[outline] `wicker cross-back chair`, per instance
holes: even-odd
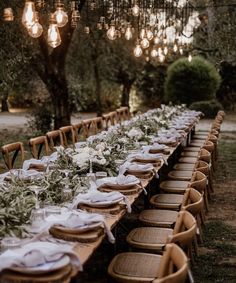
[[[49,155],[49,148],[47,138],[46,136],[40,136],[38,137],[32,138],[29,140],[29,144],[31,151],[32,155],[35,159],[39,159],[41,155],[41,154],[48,155]]]
[[[14,143],[13,143],[5,145],[2,146],[1,149],[4,161],[6,165],[9,170],[14,168],[16,164],[16,160],[19,159],[20,162],[17,165],[18,168],[21,168],[24,160],[24,147],[22,142],[16,142]],[[20,158],[18,158],[19,156],[20,154]]]
[[[142,282],[147,283],[153,282],[154,283],[184,283],[187,277],[188,271],[188,261],[187,257],[180,247],[174,244],[167,244],[164,251],[163,255],[150,254],[144,253],[136,253],[132,252],[122,253],[115,256],[109,265],[108,269],[108,273],[115,281],[125,283],[138,283]]]

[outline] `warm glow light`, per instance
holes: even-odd
[[[125,37],[127,40],[131,40],[133,36],[132,34],[132,30],[131,26],[128,26],[125,32]]]
[[[160,41],[159,37],[157,35],[154,39],[154,44],[158,44]]]
[[[165,60],[165,56],[164,55],[160,55],[159,58],[159,60],[162,64]]]
[[[147,38],[143,38],[141,42],[141,46],[145,49],[147,49],[148,48],[150,44],[148,39]]]
[[[25,4],[22,17],[22,22],[24,26],[28,29],[29,28],[34,24],[35,20],[35,6],[34,2],[30,1],[26,1]]]
[[[117,36],[116,30],[114,25],[111,25],[107,32],[107,37],[111,40],[115,40]]]
[[[146,32],[147,39],[149,40],[149,41],[153,39],[153,33],[149,28]]]
[[[132,9],[132,12],[133,16],[137,17],[138,15],[139,17],[140,10],[139,6],[136,4],[135,4]]]
[[[168,47],[166,45],[164,48],[163,54],[164,52],[164,55],[167,55],[168,53]]]
[[[3,20],[9,22],[14,20],[14,17],[12,8],[4,8],[3,15]]]
[[[48,43],[51,47],[55,48],[61,44],[61,39],[59,31],[56,23],[51,23],[49,26],[48,32],[48,36],[47,39]]]
[[[143,51],[140,45],[141,44],[137,44],[134,50],[134,53],[135,57],[141,57],[143,53]]]
[[[188,60],[191,64],[192,60],[192,56],[193,55],[189,54],[188,59]]]
[[[177,44],[174,44],[173,51],[176,53],[178,51],[178,47]]]
[[[34,38],[37,38],[41,36],[43,32],[43,28],[41,24],[40,24],[38,20],[38,16],[36,13],[36,17],[35,22],[28,30],[29,35]]]
[[[68,16],[66,12],[64,11],[63,7],[57,7],[57,8],[54,14],[54,17],[57,23],[58,28],[59,27],[62,27],[66,25],[68,21]]]
[[[151,57],[155,58],[156,57],[158,56],[158,51],[155,49],[154,48],[151,52]]]
[[[180,47],[179,51],[182,56],[183,54],[183,49],[184,48]]]

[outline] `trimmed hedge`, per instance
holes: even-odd
[[[165,84],[165,102],[171,102],[178,104],[183,103],[189,105],[196,101],[209,100],[215,98],[215,95],[220,85],[221,78],[213,64],[204,59],[200,57],[194,57],[190,63],[187,58],[182,58],[176,61],[168,68],[166,81]]]
[[[219,110],[223,110],[223,107],[218,101],[214,100],[209,100],[207,101],[199,101],[192,104],[191,104],[189,108],[193,110],[200,111],[204,113],[206,119],[207,118],[214,118],[217,114]]]

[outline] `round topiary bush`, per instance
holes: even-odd
[[[190,63],[187,58],[182,58],[176,61],[168,68],[166,81],[165,84],[165,98],[166,102],[180,103],[184,103],[189,105],[196,101],[207,100],[214,98],[217,91],[220,85],[221,80],[220,76],[215,68],[213,64],[204,59],[200,57],[194,57]]]
[[[214,100],[210,100],[206,101],[200,101],[192,103],[189,108],[193,110],[200,111],[204,113],[206,119],[207,118],[214,118],[218,112],[219,110],[223,110],[223,107],[218,101]]]

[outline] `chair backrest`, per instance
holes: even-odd
[[[70,126],[65,126],[58,129],[60,130],[62,134],[63,142],[64,146],[67,147],[70,143],[75,144],[76,141],[74,129],[72,125],[68,125]]]
[[[102,119],[103,117],[104,125],[104,129],[106,130],[111,126],[115,125],[118,122],[117,113],[116,111],[112,111],[112,112],[107,113],[109,114],[103,114]]]
[[[199,156],[199,160],[205,161],[205,162],[209,163],[211,160],[211,153],[207,150],[204,148],[203,147],[200,151]]]
[[[185,283],[187,277],[188,269],[188,259],[182,249],[175,244],[168,244],[165,246],[165,250],[161,259],[161,260],[158,273],[158,279],[153,280],[152,282],[155,283]]]
[[[204,201],[202,194],[198,192],[198,191],[193,188],[190,188],[189,191],[187,202],[183,205],[181,209],[189,212],[196,218],[197,214],[198,216],[200,212],[201,212],[203,207]]]
[[[41,153],[45,155],[49,155],[49,148],[47,138],[46,136],[40,136],[38,137],[32,138],[29,140],[29,144],[31,151],[32,155],[35,159],[39,159],[41,154]]]
[[[87,119],[82,121],[85,138],[87,138],[92,135],[95,135],[103,129],[103,118],[101,117],[94,117],[96,118]]]
[[[215,148],[214,143],[208,140],[207,140],[202,147],[202,149],[206,149],[208,152],[212,153],[213,152]]]
[[[19,154],[21,155],[20,160],[19,166],[16,167],[21,168],[24,160],[24,147],[22,142],[16,142],[14,143],[13,143],[5,145],[2,146],[1,149],[4,161],[6,165],[9,170],[14,168],[15,163],[17,158]]]
[[[199,171],[195,171],[193,174],[193,180],[190,185],[189,187],[195,188],[198,191],[202,194],[205,190],[207,185],[207,179],[206,175]]]
[[[178,214],[177,218],[173,232],[173,234],[168,237],[167,242],[168,243],[175,243],[181,246],[182,247],[187,248],[192,244],[194,237],[196,233],[197,226],[196,219],[187,211],[180,211]]]
[[[84,128],[82,120],[81,122],[74,124],[73,125],[75,137],[75,141],[77,142],[81,141],[85,141],[87,137],[86,138],[86,133],[84,132]]]
[[[64,146],[63,138],[62,133],[60,130],[55,130],[53,131],[47,132],[46,135],[48,139],[50,149],[53,151],[54,151],[54,147],[60,145]]]
[[[120,123],[126,120],[130,119],[130,112],[128,107],[120,107],[120,108],[116,110],[117,114],[117,118],[119,123]]]
[[[204,161],[200,160],[196,163],[196,171],[202,172],[204,175],[208,176],[210,171],[210,168],[208,163]]]

